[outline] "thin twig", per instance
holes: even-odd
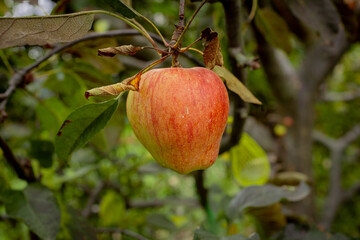
[[[105,182],[100,182],[93,190],[91,193],[87,203],[86,206],[82,212],[82,214],[84,217],[88,217],[91,213],[91,209],[94,204],[96,201],[99,195],[103,189],[106,185]]]
[[[138,240],[149,240],[149,239],[137,233],[130,230],[117,228],[97,228],[96,231],[98,233],[118,233],[134,238]]]

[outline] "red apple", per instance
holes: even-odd
[[[214,163],[218,155],[221,138],[226,125],[229,109],[229,101],[227,91],[220,77],[212,71],[205,68],[197,67],[193,68],[174,68],[154,69],[142,75],[138,91],[130,91],[127,100],[127,116],[136,136],[159,164],[182,174],[186,174],[195,170],[206,169]]]

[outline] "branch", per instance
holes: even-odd
[[[350,42],[347,40],[345,31],[341,24],[339,32],[337,36],[333,41],[331,45],[321,42],[316,45],[309,50],[303,60],[301,66],[299,70],[299,75],[304,85],[308,91],[312,92],[316,91],[319,85],[325,80],[327,75],[332,71],[334,67],[350,45]]]
[[[313,139],[318,142],[326,146],[327,148],[332,149],[334,148],[336,144],[336,140],[319,131],[315,130],[313,132]]]
[[[8,88],[5,92],[0,94],[0,122],[4,121],[7,116],[6,110],[6,105],[9,97],[18,87],[24,83],[25,77],[28,74],[42,63],[47,60],[54,55],[64,50],[65,49],[84,41],[93,39],[111,37],[121,36],[125,35],[129,36],[136,35],[140,35],[141,33],[134,29],[126,29],[124,30],[117,30],[111,31],[104,33],[91,33],[82,38],[65,44],[60,46],[56,47],[47,54],[32,64],[20,70],[10,79]],[[201,62],[191,54],[187,52],[183,54],[190,60],[194,63],[199,66],[203,66],[203,63]],[[155,34],[151,33],[149,35],[159,42],[163,42],[162,41],[161,37]]]
[[[351,101],[360,98],[360,89],[356,90],[358,91],[340,92],[329,92],[325,93],[323,97],[319,99],[322,101]]]
[[[189,198],[179,199],[173,198],[169,198],[167,199],[156,200],[150,201],[141,201],[139,200],[130,202],[129,207],[132,208],[147,208],[160,207],[165,206],[170,204],[177,205],[186,205],[198,207],[199,205],[197,200],[195,199]]]
[[[137,233],[130,230],[117,228],[98,228],[97,227],[96,232],[101,233],[120,233],[127,236],[134,238],[138,240],[149,240],[149,239]]]
[[[86,206],[82,212],[82,214],[84,217],[88,217],[91,213],[91,209],[93,205],[97,199],[100,193],[106,185],[105,182],[100,182],[93,190],[91,193],[87,203]]]
[[[226,37],[228,41],[228,52],[230,53],[229,58],[231,65],[232,71],[236,77],[245,83],[247,78],[247,71],[243,68],[238,65],[236,57],[237,54],[243,54],[243,39],[240,26],[242,26],[241,13],[241,1],[235,0],[225,0],[221,2],[225,11],[226,29]],[[221,144],[219,154],[221,154],[227,151],[232,147],[238,144],[242,133],[246,118],[248,114],[247,104],[242,101],[235,93],[229,92],[229,96],[232,101],[232,107],[231,112],[234,118],[232,126],[232,130],[230,135],[224,135]]]
[[[360,125],[355,125],[352,129],[347,132],[344,136],[338,139],[334,139],[318,131],[314,131],[313,135],[314,139],[320,142],[326,146],[330,151],[331,163],[332,163],[330,173],[330,187],[323,212],[321,220],[321,225],[326,229],[330,228],[335,218],[339,208],[342,203],[348,200],[356,193],[360,191],[360,183],[356,184],[348,190],[343,190],[341,186],[342,173],[341,168],[341,162],[343,153],[348,146],[355,140],[360,137]]]
[[[4,156],[8,163],[14,170],[19,178],[23,179],[29,182],[35,182],[36,180],[31,164],[27,163],[24,165],[21,164],[15,156],[11,149],[1,136],[0,137],[0,147],[2,150]]]
[[[344,149],[348,146],[353,142],[353,141],[358,140],[356,139],[360,137],[360,124],[353,126],[353,128],[346,133],[343,137],[338,140],[338,144]]]

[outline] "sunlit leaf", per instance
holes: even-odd
[[[269,179],[271,170],[270,169],[270,164],[267,157],[266,152],[257,144],[255,140],[251,138],[248,134],[244,133],[239,144],[231,149],[230,154],[232,162],[232,171],[235,178],[242,186],[259,185],[265,184]]]
[[[285,51],[286,52],[290,52],[291,50],[290,33],[286,23],[283,18],[282,18],[275,12],[268,8],[263,9],[258,9],[255,18],[255,23],[258,28],[270,44]]]
[[[113,114],[117,108],[118,104],[118,99],[113,99],[106,102],[85,105],[85,106],[79,108],[73,112],[67,117],[59,131],[55,139],[55,151],[59,158],[63,161],[67,161],[71,153],[75,150],[79,148],[83,145],[88,141],[98,132],[104,127]]]
[[[338,32],[340,28],[341,22],[338,12],[331,1],[327,0],[319,0],[315,1],[311,0],[289,0],[284,2],[289,8],[296,17],[301,20],[304,24],[318,33],[323,40],[327,43],[331,43],[335,36]]]
[[[50,190],[38,184],[32,184],[27,186],[25,190],[21,191],[9,191],[5,203],[6,211],[9,217],[23,220],[30,230],[37,234],[37,235],[43,239],[55,239],[60,227],[60,209],[56,199]]]
[[[30,17],[12,18],[0,18],[0,48],[4,48],[27,45],[39,45],[52,44],[62,42],[69,42],[80,38],[87,34],[92,25],[94,15],[83,12],[79,12],[79,13],[60,15]]]
[[[225,81],[227,87],[232,91],[239,95],[242,100],[246,102],[257,104],[262,104],[246,87],[242,82],[238,79],[228,70],[225,67],[215,66],[212,70]]]

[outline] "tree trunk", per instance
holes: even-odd
[[[312,186],[314,184],[312,166],[312,148],[313,146],[312,133],[314,122],[314,106],[315,102],[310,91],[303,86],[298,95],[297,94],[296,103],[297,107],[295,109],[293,118],[295,123],[289,128],[288,133],[285,138],[285,144],[284,163],[286,171],[295,171],[303,173],[308,177]],[[306,216],[311,223],[314,219],[315,207],[315,196],[313,190],[312,193],[304,200],[298,203],[292,204],[292,207],[295,213]]]

